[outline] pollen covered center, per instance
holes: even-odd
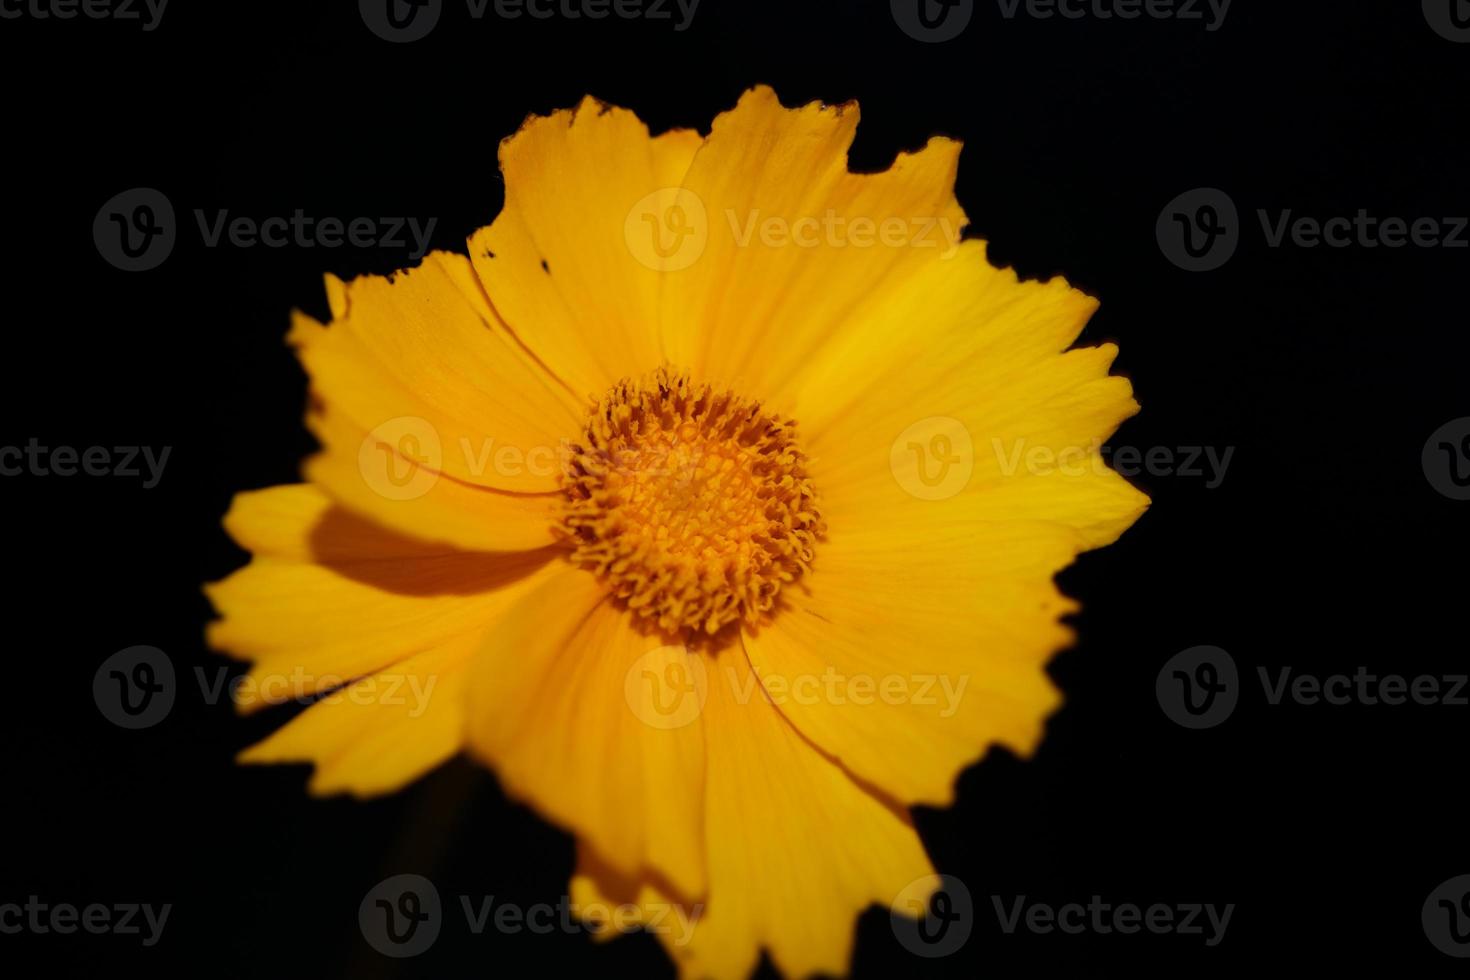
[[[574,545],[573,560],[599,575],[630,610],[670,633],[686,630],[713,633],[737,619],[753,623],[772,610],[781,588],[808,571],[824,527],[791,421],[763,411],[759,403],[697,383],[667,368],[643,377],[620,381],[593,407],[581,444],[570,446],[561,526]]]

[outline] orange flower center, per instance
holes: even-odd
[[[713,633],[737,619],[752,623],[773,609],[781,588],[809,570],[816,541],[825,532],[814,490],[795,440],[794,423],[763,411],[759,403],[700,384],[666,368],[641,378],[620,380],[592,409],[581,445],[570,446],[560,526],[574,545],[573,560],[599,575],[630,610],[670,633],[686,630]]]

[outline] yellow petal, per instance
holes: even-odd
[[[477,636],[465,634],[410,656],[378,672],[335,689],[269,737],[240,753],[239,761],[247,763],[314,763],[309,789],[314,795],[345,793],[363,797],[394,791],[444,762],[462,748],[465,721],[464,692],[468,661],[479,644]]]
[[[1033,750],[1059,697],[1043,668],[1052,654],[1070,642],[1072,633],[1056,619],[1076,607],[1051,584],[1052,572],[1069,562],[1077,546],[1050,525],[1018,522],[942,529],[898,536],[880,531],[835,532],[822,546],[819,566],[802,588],[788,590],[785,608],[769,623],[744,636],[745,649],[780,711],[804,734],[865,781],[903,804],[951,805],[955,776],[995,742],[1025,756]]]
[[[550,550],[496,554],[455,551],[405,538],[346,513],[312,485],[296,485],[238,494],[224,524],[237,543],[256,552],[251,562],[220,582],[206,586],[206,592],[221,617],[207,627],[212,647],[255,662],[248,679],[264,693],[241,707],[251,708],[328,688],[379,669],[465,633],[473,633],[493,619],[519,581],[547,563],[556,552]]]
[[[336,690],[244,756],[247,761],[315,761],[319,765],[313,791],[382,792],[403,784],[459,747],[463,741],[462,666],[487,628],[537,580],[557,553],[551,550],[504,555],[457,552],[393,534],[342,511],[310,484],[278,487],[238,495],[225,523],[236,542],[257,553],[249,565],[205,590],[222,618],[209,625],[210,646],[255,662],[234,697],[243,711]]]
[[[308,415],[308,426],[324,448],[304,463],[303,474],[344,508],[393,531],[450,548],[475,551],[509,551],[541,548],[553,543],[553,508],[560,495],[551,492],[535,494],[506,492],[469,484],[437,471],[422,449],[432,445],[432,431],[409,419],[370,432],[329,408],[314,408]]]
[[[765,698],[739,648],[728,648],[715,659],[703,713],[706,747],[706,832],[709,842],[709,895],[700,901],[674,900],[654,879],[620,876],[582,850],[571,894],[580,907],[632,901],[679,966],[682,977],[746,978],[754,968],[763,947],[786,977],[847,973],[857,915],[872,904],[888,905],[909,883],[934,873],[908,817],[877,800],[793,730]]]
[[[1009,273],[993,270],[974,252],[964,274],[916,281],[911,301],[915,309],[928,302],[936,312],[929,324],[915,331],[920,343],[877,341],[881,330],[865,337],[874,345],[858,356],[864,337],[854,331],[842,339],[853,358],[836,358],[852,371],[848,383],[815,374],[803,399],[815,407],[807,444],[829,527],[881,527],[893,529],[896,544],[909,529],[1024,520],[1054,523],[1080,535],[1082,548],[1111,543],[1146,508],[1148,500],[1104,464],[1100,449],[1119,424],[1138,410],[1127,379],[1107,374],[1117,351],[1113,344],[1065,351],[1097,303],[1061,281],[1019,284]],[[972,273],[1011,297],[984,317],[979,316]]]
[[[872,785],[903,803],[949,804],[955,775],[996,743],[1028,755],[1059,698],[1044,672],[1045,662],[1072,639],[1057,617],[1076,608],[1053,586],[1053,576],[1081,551],[1110,543],[1140,516],[1148,500],[1104,465],[1100,445],[1137,407],[1127,380],[1107,374],[1117,350],[1112,345],[1067,351],[1097,303],[1063,282],[1023,283],[986,263],[980,243],[967,243],[951,260],[934,255],[889,288],[873,291],[800,380],[797,394],[810,462],[830,535],[818,547],[811,577],[784,594],[786,608],[745,640],[750,659],[766,681],[788,692],[778,705],[798,729]]]
[[[921,417],[904,400],[916,394],[924,395],[920,408],[947,401],[970,402],[992,384],[1043,389],[1049,386],[1030,376],[1038,367],[1069,348],[1097,307],[1097,301],[1057,278],[1044,282],[1020,281],[1012,270],[990,266],[983,241],[967,240],[950,255],[929,251],[904,267],[905,276],[890,280],[882,290],[870,290],[832,336],[830,345],[800,373],[796,398],[810,438],[825,436],[829,423],[841,423],[847,431],[876,420],[886,410],[906,409],[912,418]],[[1132,407],[1125,391],[1118,404]],[[1106,365],[1092,372],[1093,376],[1106,375]]]
[[[298,314],[290,337],[311,379],[313,397],[366,434],[402,419],[416,420],[414,431],[392,434],[419,443],[415,451],[432,457],[430,468],[469,485],[527,493],[555,491],[557,484],[557,455],[564,439],[575,436],[585,417],[585,407],[542,369],[509,335],[492,312],[466,256],[434,251],[416,268],[400,271],[390,277],[366,276],[333,287],[334,319],[326,328]]]
[[[657,320],[658,267],[630,248],[629,235],[639,231],[639,210],[648,208],[661,189],[677,187],[701,138],[694,131],[675,130],[654,138],[632,112],[587,99],[575,109],[528,119],[519,132],[501,144],[499,158],[506,185],[506,204],[494,223],[470,238],[470,256],[498,315],[523,342],[578,396],[597,397],[622,377],[639,375],[663,363]]]
[[[910,361],[913,378],[888,377],[876,390],[884,394],[853,404],[848,412],[831,416],[808,440],[813,477],[822,495],[823,514],[832,528],[882,525],[894,531],[896,543],[907,529],[980,522],[1027,520],[1053,522],[1081,534],[1083,547],[1098,547],[1113,542],[1146,508],[1148,500],[1106,465],[1099,450],[1121,421],[1138,411],[1127,379],[1106,374],[1117,350],[1110,345],[1011,360],[1009,371],[994,366],[1000,354],[946,369],[938,359]]]
[[[665,639],[636,632],[628,612],[613,607],[602,585],[589,573],[568,564],[528,597],[489,636],[478,658],[469,696],[471,750],[495,770],[509,793],[533,804],[543,815],[576,833],[608,861],[629,875],[646,868],[662,875],[683,894],[696,895],[704,890],[704,845],[701,818],[704,761],[700,725],[664,723],[644,705],[649,695],[642,676],[645,669],[658,675],[692,656]]]
[[[636,930],[648,932],[659,937],[668,948],[681,949],[688,946],[693,934],[707,907],[706,898],[672,900],[674,892],[667,885],[658,883],[657,876],[648,873],[632,876],[622,874],[587,845],[579,841],[575,869],[569,888],[572,912],[588,929],[595,941],[606,941]]]
[[[763,86],[747,91],[734,110],[717,117],[682,186],[701,203],[708,222],[708,241],[697,261],[684,270],[666,272],[662,308],[667,352],[673,362],[790,410],[788,391],[802,371],[861,310],[905,282],[912,269],[951,249],[966,220],[952,193],[960,144],[940,137],[918,152],[899,155],[890,169],[880,174],[851,174],[846,156],[859,120],[856,104],[783,109],[772,90]]]

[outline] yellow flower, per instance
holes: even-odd
[[[745,977],[764,948],[788,976],[847,970],[856,914],[873,903],[888,904],[934,872],[907,814],[912,804],[949,805],[956,775],[995,744],[1027,756],[1060,698],[1043,666],[1072,636],[1058,618],[1076,609],[1052,580],[1079,552],[1111,543],[1143,512],[1148,500],[1103,464],[1097,447],[1136,407],[1127,380],[1109,375],[1113,346],[1069,350],[1097,303],[1061,280],[1026,282],[987,263],[983,242],[958,238],[966,219],[953,194],[960,144],[939,137],[875,175],[847,171],[857,106],[783,108],[769,88],[754,88],[705,135],[682,129],[653,137],[632,113],[595,102],[530,120],[499,149],[507,196],[502,214],[468,241],[468,255],[435,252],[409,272],[327,283],[330,325],[297,313],[289,336],[311,378],[310,428],[324,448],[305,465],[306,483],[239,494],[224,523],[254,560],[208,592],[222,617],[209,628],[212,645],[252,661],[249,707],[353,682],[242,754],[246,762],[314,762],[314,794],[390,792],[464,749],[495,771],[507,791],[577,836],[573,903],[636,901],[650,911],[675,905],[693,930],[655,929],[684,974]]]

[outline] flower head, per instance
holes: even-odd
[[[396,276],[327,281],[331,323],[296,314],[290,337],[311,379],[310,429],[322,443],[301,484],[239,494],[225,524],[254,560],[208,591],[222,617],[209,628],[213,645],[247,659],[265,701],[289,673],[307,693],[404,684],[427,698],[343,697],[322,700],[242,756],[249,762],[313,762],[312,792],[391,792],[463,749],[492,769],[508,791],[578,838],[573,902],[617,901],[679,911],[689,929],[656,930],[685,974],[744,977],[764,949],[787,975],[846,971],[856,913],[913,891],[932,871],[906,808],[949,804],[956,774],[995,745],[1029,755],[1059,698],[1043,667],[1071,638],[1053,576],[1081,551],[1110,543],[1139,516],[1148,501],[1100,461],[1097,446],[1136,408],[1127,380],[1108,375],[1114,347],[1069,349],[1097,304],[1062,281],[1026,282],[988,263],[952,193],[960,145],[938,138],[877,174],[851,174],[845,157],[858,120],[856,105],[783,108],[769,89],[754,88],[705,135],[681,129],[653,137],[632,113],[595,102],[530,120],[500,147],[506,206],[459,254],[438,252]]]

